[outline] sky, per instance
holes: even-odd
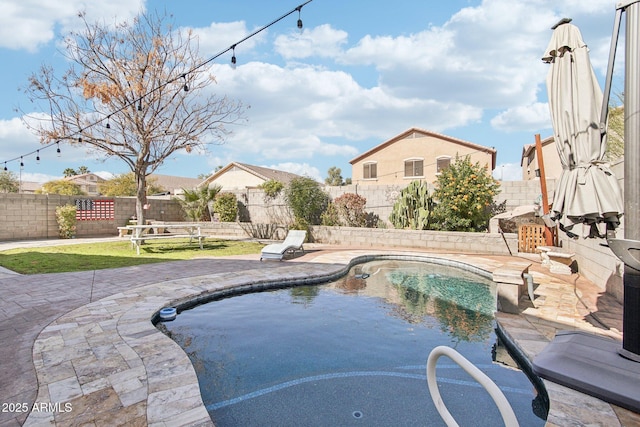
[[[224,144],[211,146],[208,154],[176,152],[155,173],[196,178],[235,161],[287,171],[325,181],[329,167],[339,167],[344,178],[351,177],[350,160],[413,126],[497,149],[496,179],[517,180],[521,177],[520,163],[523,146],[534,143],[536,133],[544,139],[552,134],[545,82],[548,66],[540,60],[552,34],[551,27],[563,17],[573,18],[590,50],[592,64],[600,82],[604,86],[617,0],[370,0],[364,1],[312,0],[300,11],[304,29],[297,29],[298,11],[236,46],[237,67],[232,68],[230,51],[212,62],[216,92],[249,106],[244,115],[247,120],[232,126]],[[84,11],[89,21],[113,22],[132,18],[142,10],[172,13],[175,27],[192,30],[198,36],[200,57],[209,59],[307,0],[234,0],[111,0],[107,2],[87,2],[83,0],[0,0],[0,139],[0,164],[24,181],[44,182],[62,177],[64,169],[84,167],[106,178],[129,171],[125,163],[116,159],[105,160],[88,155],[85,149],[60,143],[61,156],[51,147],[43,149],[37,138],[24,127],[20,112],[36,114],[23,90],[30,76],[45,63],[61,74],[68,67],[61,50],[63,36],[79,26],[78,11]],[[623,54],[617,56],[613,92],[622,93]],[[30,153],[40,148],[40,162]]]

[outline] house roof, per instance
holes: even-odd
[[[273,180],[278,181],[286,185],[295,178],[301,178],[301,176],[293,173],[288,172],[264,167],[251,165],[237,162],[232,162],[216,172],[205,180],[201,185],[207,184],[213,181],[217,178],[235,167],[243,170],[265,181]]]
[[[200,185],[202,179],[156,174],[152,174],[147,177],[154,181],[154,184],[173,194],[175,190],[179,190],[184,189],[190,190],[194,189]]]
[[[63,178],[64,180],[71,181],[78,183],[94,184],[97,182],[101,182],[105,181],[105,179],[96,174],[92,173],[88,173],[75,175]],[[91,180],[88,178],[92,176],[96,178],[95,182]]]
[[[419,133],[425,136],[430,136],[457,144],[466,146],[484,152],[490,153],[492,157],[492,171],[496,166],[496,155],[497,151],[493,148],[475,144],[470,142],[434,132],[414,127],[413,127],[400,134],[395,136],[388,140],[363,153],[350,161],[351,165],[373,154],[378,151],[391,145],[396,142],[401,140],[414,133]]]
[[[535,149],[535,142],[534,144],[530,144],[526,145],[523,146],[523,150],[521,158],[521,167],[524,163],[524,159],[529,157]],[[543,147],[550,144],[555,142],[554,138],[553,136],[549,136],[540,142]]]

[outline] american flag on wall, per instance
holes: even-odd
[[[76,220],[112,220],[115,218],[114,211],[114,200],[100,199],[95,200],[89,199],[75,199],[76,213]]]

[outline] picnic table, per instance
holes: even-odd
[[[203,241],[206,236],[202,235],[201,229],[201,225],[197,223],[175,223],[171,224],[163,223],[152,223],[143,225],[130,225],[123,227],[118,227],[121,237],[124,230],[130,232],[129,237],[133,248],[134,246],[138,255],[140,254],[140,246],[147,240],[174,238],[189,238],[189,244],[197,239],[201,250],[203,247]]]

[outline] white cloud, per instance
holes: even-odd
[[[252,32],[246,26],[245,21],[235,21],[237,22],[219,23],[213,23],[209,26],[204,28],[193,28],[185,27],[180,30],[185,34],[190,31],[197,38],[199,51],[200,55],[206,58],[222,52]],[[261,43],[264,39],[265,33],[261,33],[248,39],[236,47],[236,55],[240,57],[243,52],[252,51],[257,44]],[[229,60],[233,54],[230,51]]]
[[[322,175],[318,169],[306,163],[299,163],[286,162],[265,166],[269,168],[285,171],[314,179],[319,182],[324,182]]]
[[[144,4],[144,0],[116,0],[105,2],[87,2],[83,0],[32,0],[30,1],[2,1],[0,4],[2,11],[0,15],[0,47],[16,50],[25,50],[33,52],[43,45],[53,40],[55,36],[55,28],[59,25],[64,33],[79,26],[80,21],[77,17],[79,12],[84,11],[89,22],[99,19],[110,20],[114,20],[116,16],[120,19],[129,19],[139,12]]]
[[[303,58],[308,58],[313,56],[324,57],[334,57],[339,55],[341,47],[347,43],[348,34],[345,31],[334,29],[328,23],[311,29],[305,29],[302,34],[297,34],[281,35],[276,38],[274,45],[276,51],[286,59]]]
[[[517,181],[522,180],[522,169],[520,164],[514,163],[505,163],[503,164],[499,164],[493,172],[493,177],[498,180],[505,181]]]
[[[542,103],[538,102],[530,105],[514,107],[500,113],[491,120],[491,124],[495,129],[506,132],[527,131],[533,131],[543,129],[551,129],[551,122],[549,108],[547,103]]]

